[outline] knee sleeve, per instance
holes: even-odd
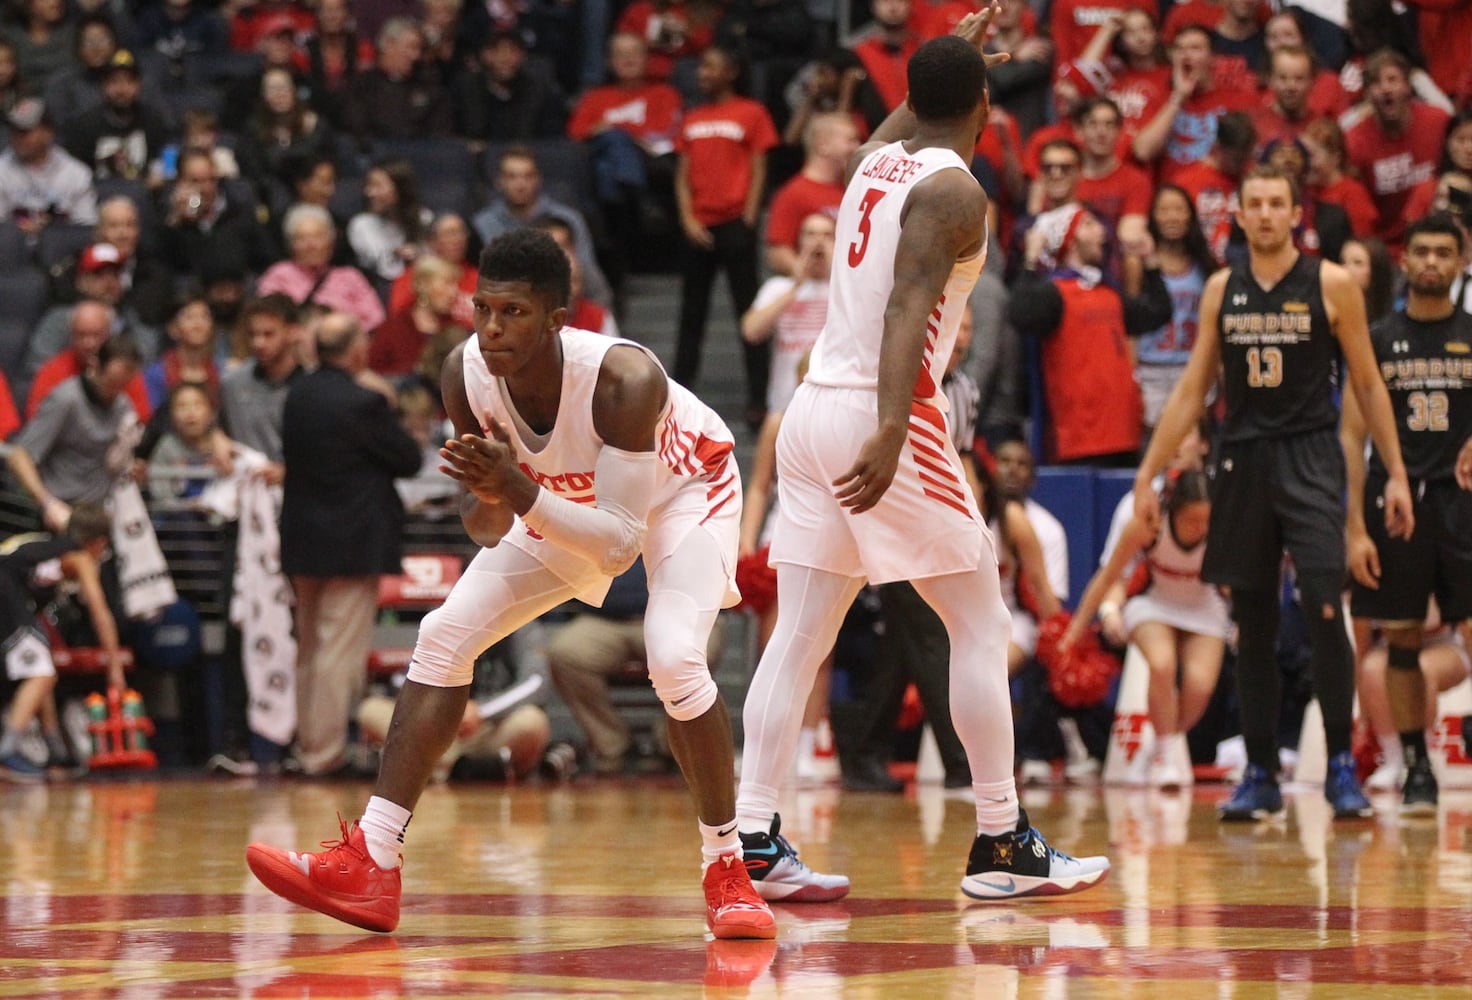
[[[645,635],[646,657],[651,681],[669,716],[678,721],[689,721],[699,717],[711,708],[719,696],[707,659],[707,643],[716,615],[716,610],[702,610],[693,599],[677,591],[666,591],[651,596],[646,621]]]

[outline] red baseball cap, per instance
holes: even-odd
[[[85,248],[78,259],[77,270],[79,274],[91,274],[109,267],[118,268],[123,265],[123,257],[115,246],[105,243],[96,243]]]

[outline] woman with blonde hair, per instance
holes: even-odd
[[[426,255],[416,260],[412,268],[414,298],[411,303],[392,314],[371,333],[369,368],[387,377],[396,378],[414,375],[427,345],[447,334],[462,340],[469,332],[455,321],[454,312],[459,291],[460,267],[436,256]]]

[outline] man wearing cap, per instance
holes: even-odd
[[[141,100],[142,82],[139,68],[131,51],[119,48],[110,58],[101,83],[102,103],[77,113],[63,125],[63,144],[72,155],[91,166],[97,180],[116,177],[131,180],[143,177],[150,162],[168,144],[169,130],[165,114]]]
[[[1143,286],[1140,296],[1123,296],[1102,282],[1106,228],[1090,211],[1074,203],[1040,214],[1026,237],[1024,272],[1014,287],[1009,313],[1018,332],[1041,339],[1041,369],[1045,373],[1044,398],[1049,412],[1044,441],[1050,463],[1133,468],[1141,441],[1143,406],[1134,375],[1134,349],[1130,338],[1169,321],[1173,306],[1152,251],[1146,256]]]
[[[137,205],[127,195],[114,195],[103,200],[98,207],[98,219],[93,231],[93,242],[110,244],[116,248],[122,260],[121,272],[122,296],[120,304],[134,309],[142,322],[153,327],[161,327],[167,320],[172,307],[175,281],[171,269],[154,254],[140,258],[141,222]],[[59,304],[72,305],[84,295],[77,286],[77,264],[83,254],[79,253],[76,258],[58,263],[50,271],[52,302]]]
[[[34,413],[44,395],[62,381],[86,368],[98,345],[93,338],[78,339],[76,305],[57,305],[48,310],[33,332],[25,361],[25,381],[30,386],[26,412],[28,417]],[[159,332],[140,321],[135,311],[121,306],[123,256],[114,245],[96,242],[84,249],[77,262],[76,279],[80,302],[96,304],[106,308],[109,324],[106,334],[129,333],[147,362],[158,354]],[[138,412],[147,419],[146,389],[140,397],[144,404]]]
[[[97,217],[96,195],[91,172],[85,165],[55,144],[55,129],[42,100],[29,96],[17,102],[5,117],[10,131],[10,145],[0,156],[0,220],[13,222],[28,234],[34,235],[50,221],[94,225]]]

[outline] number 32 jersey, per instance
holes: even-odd
[[[1338,425],[1339,412],[1332,392],[1337,378],[1338,343],[1331,330],[1321,288],[1319,259],[1300,254],[1293,267],[1270,289],[1261,288],[1246,263],[1232,267],[1224,292],[1218,319],[1226,411],[1222,439],[1228,442],[1304,433]]]
[[[1411,480],[1436,480],[1453,478],[1457,453],[1472,433],[1472,317],[1458,307],[1447,319],[1417,322],[1398,310],[1372,325],[1370,334],[1375,356],[1390,395],[1404,462]],[[1383,476],[1385,469],[1377,450],[1372,456],[1372,469]]]
[[[922,180],[943,169],[970,170],[954,151],[932,146],[908,153],[901,142],[876,149],[864,159],[847,186],[837,217],[828,313],[825,325],[813,349],[806,380],[819,385],[872,390],[876,388],[885,312],[893,287],[902,216],[908,196]],[[982,250],[973,257],[955,264],[940,299],[927,319],[925,355],[913,394],[918,401],[942,398],[939,387],[952,350],[968,296],[985,262],[985,235],[983,231]]]

